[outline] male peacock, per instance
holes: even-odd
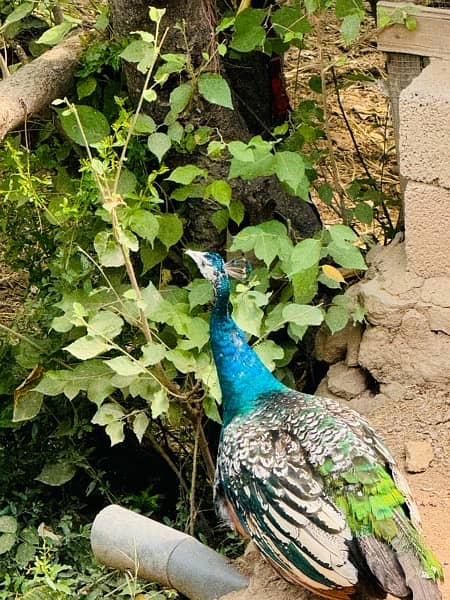
[[[217,464],[215,495],[220,514],[242,534],[252,538],[260,550],[282,576],[313,591],[322,597],[347,600],[365,597],[385,598],[387,594],[415,600],[437,600],[441,598],[436,582],[442,575],[441,566],[424,544],[417,529],[418,515],[407,485],[388,449],[370,426],[355,412],[329,399],[308,395],[288,388],[276,379],[261,361],[229,314],[229,275],[233,275],[233,264],[224,262],[218,254],[188,251],[204,277],[212,283],[216,295],[210,322],[211,345],[222,392],[223,424]]]

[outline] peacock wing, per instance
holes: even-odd
[[[228,428],[224,436],[218,461],[218,479],[221,483],[229,508],[234,513],[232,520],[239,520],[240,528],[247,531],[263,553],[285,578],[322,594],[327,590],[350,590],[339,597],[346,598],[358,581],[358,571],[351,561],[349,546],[352,535],[342,512],[325,492],[322,478],[309,464],[304,450],[295,435],[288,430],[270,429],[258,430],[247,425],[238,431]]]

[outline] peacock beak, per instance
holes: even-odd
[[[192,258],[196,264],[200,267],[201,264],[204,263],[205,257],[205,253],[203,252],[191,250],[186,250],[185,253],[186,254]]]

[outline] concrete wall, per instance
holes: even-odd
[[[421,73],[401,94],[399,111],[400,115],[400,173],[406,179],[405,200],[405,217],[407,269],[423,277],[450,276],[450,61],[432,59],[431,63]]]

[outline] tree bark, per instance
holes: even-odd
[[[296,237],[309,237],[321,228],[320,216],[314,206],[286,193],[275,177],[259,177],[250,181],[237,178],[229,182],[233,189],[233,197],[242,200],[246,209],[246,224],[256,224],[274,218],[285,222]],[[202,52],[207,52],[211,56],[215,54],[216,37],[215,28],[220,17],[218,6],[221,0],[152,0],[152,6],[167,9],[160,28],[167,31],[163,53],[188,52],[194,68],[202,63]],[[240,85],[244,85],[239,73],[239,66],[222,64],[219,59],[210,67],[221,72],[226,77],[228,71],[235,71],[230,81],[234,97],[234,110],[211,104],[198,97],[189,114],[184,115],[184,120],[197,126],[206,125],[219,131],[225,141],[237,140],[248,141],[254,133],[252,124],[246,122],[245,111],[239,111]],[[270,78],[265,82],[259,81],[262,76],[270,77],[268,71],[261,67],[260,61],[254,52],[254,59],[258,64],[253,67],[248,56],[241,72],[245,74],[245,92],[246,103],[252,98],[254,110],[262,123],[261,132],[267,129],[267,115],[271,113]],[[118,36],[124,36],[135,30],[154,30],[148,18],[148,3],[144,0],[110,0],[111,18],[113,29]],[[198,203],[189,204],[189,231],[192,241],[203,247],[222,249],[225,241],[224,235],[219,235],[210,218],[216,208],[204,202]],[[160,124],[169,110],[169,95],[171,90],[170,81],[158,94],[158,100],[144,109]],[[125,64],[124,69],[130,96],[138,99],[144,78],[137,71],[134,65]],[[223,161],[213,161],[204,156],[198,156],[196,160],[209,171],[210,177],[218,179],[227,177],[227,163]],[[249,93],[249,80],[254,82],[254,94]],[[173,88],[180,82],[177,76],[173,81]],[[263,89],[267,89],[267,94],[261,94]],[[182,23],[182,27],[174,26]]]
[[[67,94],[83,49],[81,38],[82,32],[80,31],[71,36],[33,61],[19,69],[13,74],[0,81],[0,141],[10,131],[24,123],[28,117],[43,111],[52,101]]]

